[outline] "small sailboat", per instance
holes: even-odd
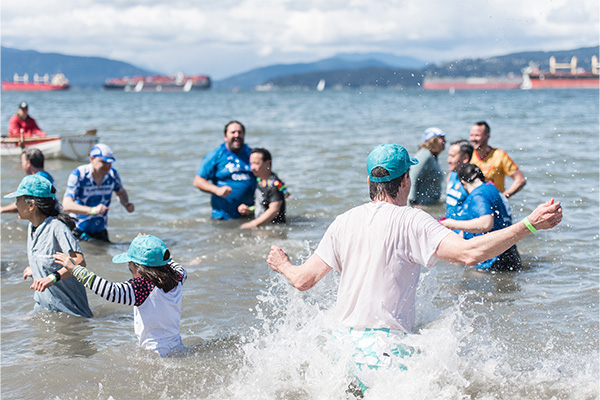
[[[326,81],[323,79],[321,79],[318,83],[316,89],[320,92],[324,90],[325,89]]]

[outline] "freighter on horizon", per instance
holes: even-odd
[[[205,75],[199,75],[185,76],[182,72],[172,76],[155,75],[149,76],[139,76],[116,78],[112,78],[105,81],[104,88],[110,90],[121,90],[135,92],[146,92],[177,91],[188,92],[192,90],[204,90],[210,88],[211,84],[210,78]]]
[[[549,71],[541,71],[536,66],[532,65],[524,69],[523,78],[522,89],[600,89],[598,62],[598,57],[593,56],[591,61],[592,65],[591,71],[587,71],[577,67],[577,58],[573,56],[570,63],[557,63],[555,57],[551,57],[549,63]],[[569,72],[557,71],[559,69],[566,69],[570,70]]]
[[[592,56],[592,71],[586,71],[581,68],[577,68],[577,58],[573,56],[570,63],[557,63],[555,57],[551,57],[549,63],[549,71],[541,71],[538,66],[532,64],[523,70],[522,77],[513,76],[497,77],[425,77],[423,81],[423,88],[427,90],[447,90],[452,92],[456,90],[483,90],[506,89],[522,89],[526,90],[533,89],[600,89],[599,76],[598,57]],[[570,69],[570,72],[556,71],[560,69]]]
[[[69,83],[64,74],[60,73],[52,75],[46,74],[42,75],[34,74],[32,82],[29,82],[29,76],[26,72],[22,77],[15,73],[12,81],[2,81],[2,92],[17,91],[45,91],[66,90],[70,87]]]

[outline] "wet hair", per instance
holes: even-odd
[[[251,154],[255,154],[256,153],[261,154],[263,162],[269,161],[273,160],[269,151],[263,148],[254,148],[251,152]]]
[[[166,293],[167,293],[177,286],[180,280],[180,275],[167,264],[157,267],[150,267],[134,263],[140,275],[148,280]],[[170,253],[167,248],[163,259],[166,261],[170,258]]]
[[[484,134],[489,134],[491,133],[491,129],[487,122],[483,121],[479,121],[475,123],[474,124],[474,125],[479,126],[483,126],[484,128]]]
[[[369,192],[371,200],[381,199],[387,195],[394,199],[398,194],[398,192],[402,182],[409,171],[407,170],[404,174],[388,182],[377,182],[369,181]],[[371,175],[374,177],[381,177],[388,176],[389,172],[385,168],[378,166],[371,171]]]
[[[463,165],[458,172],[458,176],[460,180],[469,183],[473,182],[476,179],[480,179],[484,184],[486,181],[485,176],[479,167],[474,164],[468,163]]]
[[[38,149],[36,148],[28,148],[22,151],[25,156],[25,160],[31,163],[32,166],[39,169],[43,169],[44,167],[44,156],[42,152]]]
[[[69,230],[73,230],[76,226],[76,221],[68,214],[62,211],[62,208],[60,204],[56,199],[48,197],[39,197],[29,196],[25,195],[27,196],[23,196],[26,203],[30,204],[33,203],[40,211],[43,215],[56,217],[60,221],[64,223],[69,229]],[[52,189],[52,193],[57,192],[53,185]]]
[[[425,148],[431,152],[436,148],[438,142],[442,140],[444,140],[444,138],[439,136],[435,136],[433,137],[427,141],[419,145],[418,149]]]
[[[224,134],[228,133],[227,132],[227,130],[230,125],[235,123],[240,125],[242,129],[242,131],[245,135],[245,126],[240,122],[236,120],[232,120],[227,123],[224,128]]]
[[[455,141],[451,143],[451,146],[456,145],[460,146],[459,147],[459,152],[461,155],[468,155],[468,159],[470,160],[472,156],[472,154],[474,150],[473,146],[468,140],[464,139],[460,139]]]

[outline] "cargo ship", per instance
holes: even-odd
[[[426,90],[444,90],[448,91],[463,90],[486,90],[509,89],[518,89],[522,83],[522,78],[512,75],[505,77],[457,77],[439,78],[425,77],[423,81],[423,88]]]
[[[204,90],[210,88],[211,84],[210,78],[205,75],[197,75],[187,76],[182,73],[179,73],[173,76],[154,75],[150,76],[139,76],[115,78],[108,79],[104,84],[104,89],[111,90],[121,90],[129,92],[156,92],[169,91],[188,92],[194,90]]]
[[[577,58],[573,56],[570,63],[557,63],[555,57],[551,57],[549,61],[549,71],[541,71],[536,65],[531,65],[523,70],[523,81],[521,88],[525,90],[534,89],[594,89],[598,90],[600,87],[598,63],[598,57],[593,56],[591,61],[592,65],[591,71],[586,71],[577,67]],[[557,71],[559,70],[569,70],[567,71]]]
[[[26,72],[22,77],[15,73],[12,81],[2,81],[1,86],[3,92],[16,91],[47,91],[66,90],[70,88],[69,82],[63,73],[59,73],[51,76],[48,74],[41,75],[35,74],[33,76],[33,81],[29,83],[29,76]]]

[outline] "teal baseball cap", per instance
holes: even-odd
[[[131,243],[127,252],[116,255],[112,258],[113,263],[124,263],[133,262],[137,264],[149,267],[157,267],[165,265],[171,261],[166,244],[160,238],[150,235],[143,235],[135,238]]]
[[[411,167],[409,166],[418,164],[418,160],[409,156],[408,152],[403,146],[391,143],[387,143],[375,147],[370,153],[367,159],[367,168],[370,180],[373,182],[388,182],[401,176]],[[389,175],[381,177],[373,177],[371,172],[377,167],[381,167],[387,170]]]
[[[30,175],[23,178],[16,191],[4,196],[4,198],[13,198],[23,196],[28,196],[44,198],[49,198],[56,199],[56,190],[49,180],[38,174]]]

